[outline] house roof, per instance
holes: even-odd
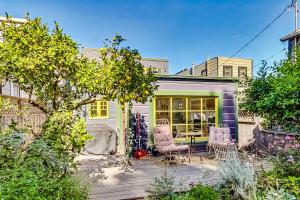
[[[238,78],[219,77],[215,77],[199,76],[195,76],[189,75],[191,76],[175,75],[166,75],[158,74],[155,76],[159,79],[157,80],[170,80],[185,81],[183,80],[190,81],[201,81],[218,82],[237,82]]]
[[[11,20],[17,23],[23,23],[27,22],[27,20],[23,18],[10,18]],[[0,22],[5,21],[7,21],[7,18],[3,16],[0,16]]]
[[[158,58],[142,58],[142,60],[149,61],[155,61],[168,62],[169,60],[168,59]]]
[[[299,37],[300,35],[300,29],[297,29],[297,30],[285,36],[280,39],[281,42],[284,42],[288,40],[292,39],[296,37]]]

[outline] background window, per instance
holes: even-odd
[[[238,70],[238,77],[241,78],[245,78],[247,75],[247,67],[239,67]]]
[[[232,66],[223,66],[223,77],[232,77]]]
[[[90,105],[89,110],[89,114],[90,118],[107,118],[108,116],[108,102],[106,101],[97,101],[91,104]]]
[[[207,76],[207,70],[206,69],[204,70],[201,71],[201,76]]]

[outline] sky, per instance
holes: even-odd
[[[4,16],[6,12],[11,16],[21,18],[28,12],[31,18],[39,17],[52,28],[55,20],[58,22],[66,34],[70,35],[75,41],[84,47],[95,48],[102,48],[104,39],[111,39],[116,33],[126,38],[125,45],[138,50],[143,57],[152,58],[163,58],[169,60],[170,73],[175,73],[186,67],[190,67],[193,62],[201,63],[210,58],[218,56],[231,56],[241,47],[275,18],[292,0],[193,0],[78,0],[0,0],[0,15]],[[294,11],[288,11],[258,38],[240,53],[236,57],[253,59],[255,73],[259,67],[258,63],[285,48],[288,44],[280,42],[280,38],[293,31],[294,27]],[[271,63],[284,57],[286,53],[282,52],[268,61]]]

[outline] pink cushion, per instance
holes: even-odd
[[[173,136],[170,131],[170,127],[168,125],[164,125],[162,126],[158,126],[154,128],[154,137],[157,150],[162,153],[166,153],[175,151],[181,151],[188,150],[190,146],[186,145],[175,145],[174,143]]]
[[[209,140],[209,144],[220,144],[225,145],[230,144],[234,144],[231,139],[230,130],[229,128],[217,128],[211,127],[210,130]]]

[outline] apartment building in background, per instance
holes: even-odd
[[[178,75],[183,75],[211,77],[237,78],[252,77],[253,75],[253,60],[251,59],[239,58],[231,58],[219,56],[216,57],[208,60],[200,64],[193,65],[192,67],[184,69],[177,73],[175,74]]]
[[[168,59],[156,58],[142,58],[141,60],[141,64],[144,65],[145,68],[145,72],[148,68],[152,67],[150,68],[157,74],[169,74],[169,61]],[[101,59],[99,48],[84,48],[82,52],[82,54],[86,57],[90,59],[95,59],[98,61],[102,60]]]

